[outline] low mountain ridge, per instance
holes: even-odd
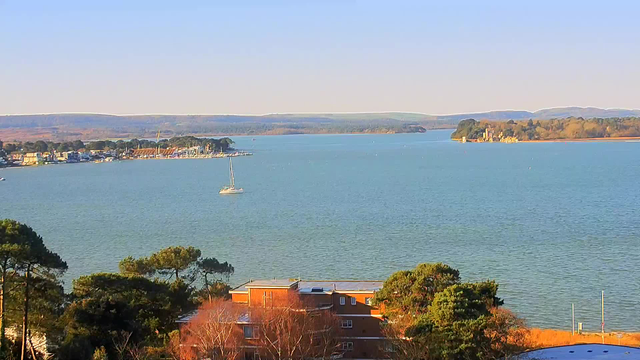
[[[629,117],[640,116],[640,110],[616,109],[605,109],[590,107],[564,107],[539,110],[535,112],[510,110],[445,115],[399,112],[288,114],[244,115],[119,115],[97,114],[55,114],[9,115],[0,116],[0,139],[10,140],[32,138],[47,139],[91,138],[95,136],[117,138],[154,136],[158,130],[165,136],[192,134],[238,135],[309,133],[376,133],[415,132],[420,129],[455,128],[459,121],[467,119],[502,121],[515,120],[564,118],[568,117],[601,118]]]

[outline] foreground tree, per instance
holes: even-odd
[[[21,359],[24,360],[27,355],[27,341],[31,345],[31,349],[34,359],[33,346],[31,342],[31,334],[29,330],[29,314],[30,306],[29,302],[30,298],[31,287],[34,281],[56,283],[58,278],[67,270],[67,264],[61,259],[59,255],[47,249],[42,242],[42,238],[38,236],[32,237],[33,242],[27,255],[19,261],[20,267],[24,273],[24,301],[23,314]]]
[[[0,289],[0,340],[4,346],[6,322],[8,318],[6,310],[6,300],[10,299],[9,295],[16,295],[9,292],[9,284],[13,284],[12,289],[23,296],[22,306],[22,326],[20,359],[26,359],[28,351],[35,358],[35,352],[32,345],[30,327],[32,323],[29,318],[30,312],[33,306],[30,302],[34,289],[55,299],[55,293],[59,294],[61,290],[59,278],[67,268],[67,264],[61,259],[59,255],[47,249],[42,239],[34,230],[27,226],[11,220],[3,220],[0,224],[0,269],[2,273],[2,283]],[[51,301],[50,303],[40,302],[36,304],[41,309],[55,302]],[[31,349],[27,348],[31,345]]]
[[[205,258],[200,260],[197,265],[204,280],[204,290],[206,290],[208,301],[211,302],[214,297],[218,297],[224,292],[225,288],[227,294],[230,288],[226,285],[234,271],[234,267],[227,262],[221,263],[216,258]]]
[[[218,298],[204,304],[197,313],[181,330],[182,358],[187,359],[198,359],[207,358],[219,360],[234,360],[248,348],[255,349],[260,357],[276,360],[328,359],[337,354],[340,334],[338,317],[329,310],[320,309],[313,305],[304,303],[298,296],[292,295],[279,306],[255,308]],[[248,332],[244,333],[244,327],[248,327]]]
[[[133,257],[128,257],[121,261],[119,265],[120,271],[125,274],[134,274],[144,276],[152,276],[156,274],[167,277],[176,281],[181,280],[190,283],[196,279],[198,269],[197,264],[201,254],[200,250],[190,246],[188,247],[177,246],[163,249],[153,254],[147,258],[134,259]]]
[[[170,283],[156,279],[152,280],[138,275],[129,275],[101,273],[81,277],[73,282],[72,302],[68,305],[63,318],[66,325],[66,336],[60,357],[71,359],[83,359],[91,355],[95,348],[104,347],[110,358],[116,358],[118,351],[115,345],[124,346],[130,349],[142,346],[156,347],[162,346],[169,333],[177,328],[175,320],[196,307],[191,303],[188,288],[181,283]],[[122,339],[124,333],[128,340],[122,345],[122,341],[116,343],[113,339]]]
[[[198,248],[177,246],[162,249],[148,257],[137,258],[127,257],[120,262],[119,269],[122,274],[144,276],[152,278],[158,275],[165,278],[173,279],[174,283],[181,282],[188,285],[197,284],[200,288],[196,295],[200,301],[211,300],[216,297],[227,296],[230,289],[228,285],[229,278],[234,272],[234,267],[227,262],[221,262],[214,258],[201,258],[201,252]]]
[[[414,270],[399,271],[393,274],[384,282],[383,287],[375,296],[374,302],[378,304],[384,303],[386,314],[389,317],[401,316],[405,314],[418,315],[426,312],[428,307],[435,297],[435,295],[450,286],[460,282],[459,271],[445,264],[439,263],[432,264],[425,263],[418,265]]]
[[[267,358],[276,360],[295,359],[328,359],[337,353],[339,342],[340,327],[338,317],[328,309],[319,309],[314,305],[303,302],[298,295],[293,294],[287,299],[286,303],[279,307],[269,307],[257,309],[251,313],[251,321],[258,324],[257,328],[258,332],[257,341],[258,346]]]
[[[390,321],[383,330],[396,349],[395,358],[403,360],[419,360],[428,359],[455,360],[459,359],[478,360],[498,359],[507,354],[514,354],[524,350],[523,342],[514,340],[521,337],[526,330],[523,322],[515,317],[505,316],[499,307],[503,302],[497,297],[498,285],[492,281],[473,283],[460,283],[459,272],[443,264],[421,264],[413,270],[395,273],[383,284],[383,289],[376,294],[374,302],[382,306],[385,315]]]
[[[485,336],[489,338],[491,349],[485,351],[493,355],[492,359],[499,360],[497,359],[507,360],[516,358],[526,350],[532,348],[532,344],[529,343],[529,330],[525,321],[507,309],[492,307],[491,314],[485,332]]]
[[[17,259],[21,257],[26,250],[27,244],[26,242],[27,226],[12,220],[5,219],[0,222],[0,323],[0,352],[6,352],[6,320],[7,316],[6,311],[6,304],[7,300],[10,295],[10,285],[17,275],[16,266]]]
[[[201,255],[201,251],[200,250],[190,246],[185,248],[186,247],[177,246],[179,247],[169,247],[161,250],[151,255],[148,260],[157,273],[171,277],[175,276],[174,281],[182,280],[188,283],[194,282],[197,272],[197,262]],[[183,277],[180,277],[180,273],[182,273]]]
[[[181,330],[181,358],[186,360],[207,358],[215,360],[235,360],[243,351],[244,336],[242,329],[236,322],[246,313],[246,308],[220,298],[204,304],[197,313]]]

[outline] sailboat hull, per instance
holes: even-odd
[[[240,189],[232,188],[227,188],[225,189],[221,189],[219,192],[219,194],[241,194],[245,191],[241,188]]]

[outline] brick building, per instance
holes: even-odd
[[[290,279],[274,279],[272,280],[252,280],[230,291],[233,303],[246,305],[248,308],[281,306],[291,299],[291,295],[298,295],[301,300],[308,304],[313,304],[316,308],[333,312],[339,319],[341,329],[340,346],[341,357],[355,359],[374,359],[389,358],[384,354],[385,342],[380,325],[383,320],[379,309],[371,304],[376,291],[382,288],[383,281],[313,281]],[[239,319],[238,326],[242,326],[244,336],[248,344],[259,335],[257,329],[250,322]],[[245,359],[258,359],[258,351],[248,345],[244,355]],[[182,322],[187,322],[190,317],[186,317]]]

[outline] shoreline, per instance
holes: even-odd
[[[63,161],[57,162],[47,162],[39,164],[33,164],[25,165],[23,164],[0,167],[0,169],[8,169],[31,168],[55,165],[93,164],[99,164],[125,161],[148,160],[183,160],[194,159],[198,160],[207,159],[221,159],[235,157],[242,157],[253,156],[252,152],[237,151],[234,153],[226,153],[223,155],[215,154],[211,154],[192,156],[182,156],[172,157],[168,156],[156,157],[137,157],[133,158],[131,157],[119,158],[107,157],[114,160],[105,161],[104,158],[100,160],[79,161],[73,162],[67,162]]]
[[[520,140],[516,143],[548,143],[571,142],[640,142],[640,136],[636,136],[632,137],[608,137],[590,138],[568,139],[558,139],[536,140]],[[502,143],[504,142],[495,141],[493,142],[483,141],[479,143]],[[461,139],[456,139],[452,138],[451,141],[461,142]],[[472,143],[478,143],[478,141],[467,140],[467,142]]]
[[[560,139],[538,140],[524,140],[518,142],[529,143],[533,143],[556,142],[640,142],[640,136],[635,136],[633,137],[609,137],[591,138],[569,139]]]

